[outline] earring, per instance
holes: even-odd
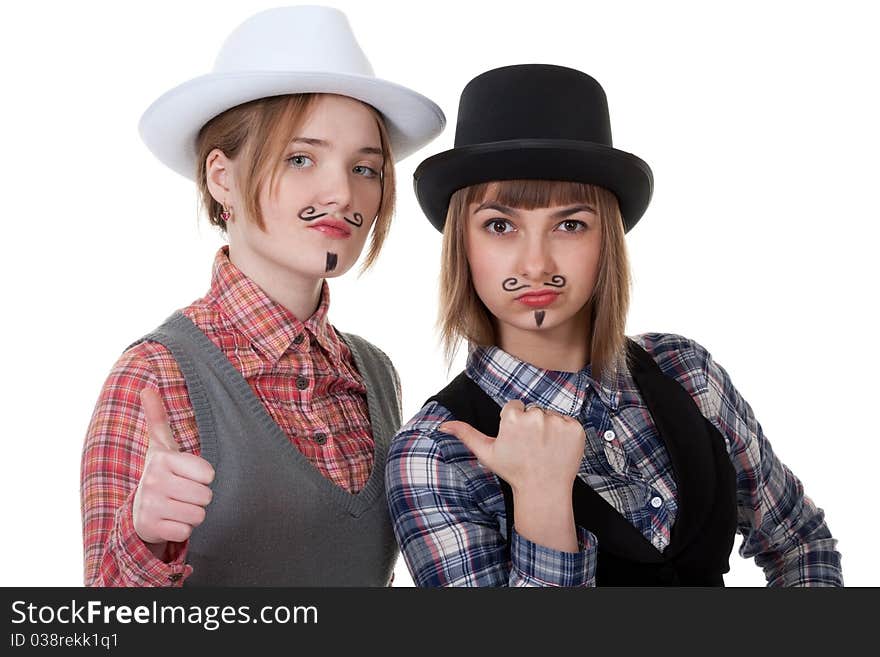
[[[223,210],[220,214],[220,219],[224,222],[228,222],[232,216],[230,208],[223,204]]]

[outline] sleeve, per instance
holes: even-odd
[[[408,568],[417,586],[558,586],[577,587],[594,585],[596,538],[579,527],[579,551],[575,553],[561,552],[533,543],[513,531],[509,561],[506,552],[506,542],[498,516],[485,510],[487,502],[501,500],[501,492],[494,475],[482,476],[478,482],[470,481],[464,471],[481,468],[461,443],[455,442],[466,454],[444,455],[436,428],[442,422],[453,418],[439,403],[428,404],[397,436],[390,447],[386,471],[386,492],[394,531]]]
[[[729,375],[701,345],[691,342],[706,377],[706,393],[700,408],[726,438],[729,453],[737,475],[738,530],[743,537],[740,553],[743,558],[753,558],[764,571],[768,586],[842,586],[841,558],[824,518],[824,511],[805,495],[802,483],[775,454],[751,408],[731,382]]]
[[[123,355],[113,368],[101,391],[86,434],[81,465],[81,499],[84,552],[84,578],[86,586],[181,586],[192,570],[185,562],[187,543],[169,543],[169,563],[157,559],[133,529],[132,503],[142,471],[147,447],[146,424],[140,401],[140,391],[147,386],[161,394],[158,377],[147,361],[130,352]]]

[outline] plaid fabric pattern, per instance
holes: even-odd
[[[353,362],[351,352],[328,322],[329,288],[325,281],[317,311],[303,323],[271,299],[228,260],[228,247],[221,248],[215,259],[209,293],[182,310],[224,354],[250,385],[255,395],[298,450],[330,481],[354,494],[364,487],[373,466],[373,442],[364,383]],[[156,559],[134,531],[132,523],[132,500],[142,471],[147,443],[146,427],[139,399],[140,390],[148,386],[161,394],[176,439],[182,449],[199,455],[200,447],[195,415],[187,394],[184,378],[169,350],[156,342],[144,342],[125,352],[113,368],[101,392],[86,435],[81,467],[81,493],[86,586],[180,586],[191,571],[185,563],[187,543],[174,544],[176,557],[171,564]]]
[[[509,561],[505,555],[505,507],[497,477],[479,463],[461,442],[437,429],[442,422],[455,418],[440,404],[432,401],[404,426],[391,445],[386,472],[387,496],[397,538],[412,576],[419,586],[593,586],[597,545],[595,536],[579,527],[580,553],[557,552],[528,542],[514,531]],[[679,335],[651,333],[633,338],[653,357],[665,374],[676,379],[694,399],[702,414],[720,430],[737,475],[738,530],[744,538],[739,553],[762,567],[769,586],[842,586],[840,556],[821,511],[804,493],[800,480],[776,457],[751,408],[704,347]],[[626,518],[661,552],[668,546],[677,511],[676,488],[669,457],[633,379],[625,369],[593,380],[589,366],[576,373],[542,370],[495,347],[477,347],[470,350],[465,372],[500,406],[515,398],[578,419],[586,430],[586,445],[579,476]]]

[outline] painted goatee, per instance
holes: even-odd
[[[337,265],[337,261],[338,257],[336,253],[327,252],[326,261],[326,267],[325,271],[328,272],[333,271]]]
[[[541,327],[545,317],[545,311],[539,310],[534,312],[534,315],[537,327]]]

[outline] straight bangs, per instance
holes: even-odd
[[[466,188],[464,201],[468,206],[472,203],[481,203],[488,200],[495,201],[504,206],[526,210],[581,203],[586,203],[598,210],[600,198],[603,194],[610,194],[606,190],[589,184],[577,182],[534,180],[510,180],[482,183]]]

